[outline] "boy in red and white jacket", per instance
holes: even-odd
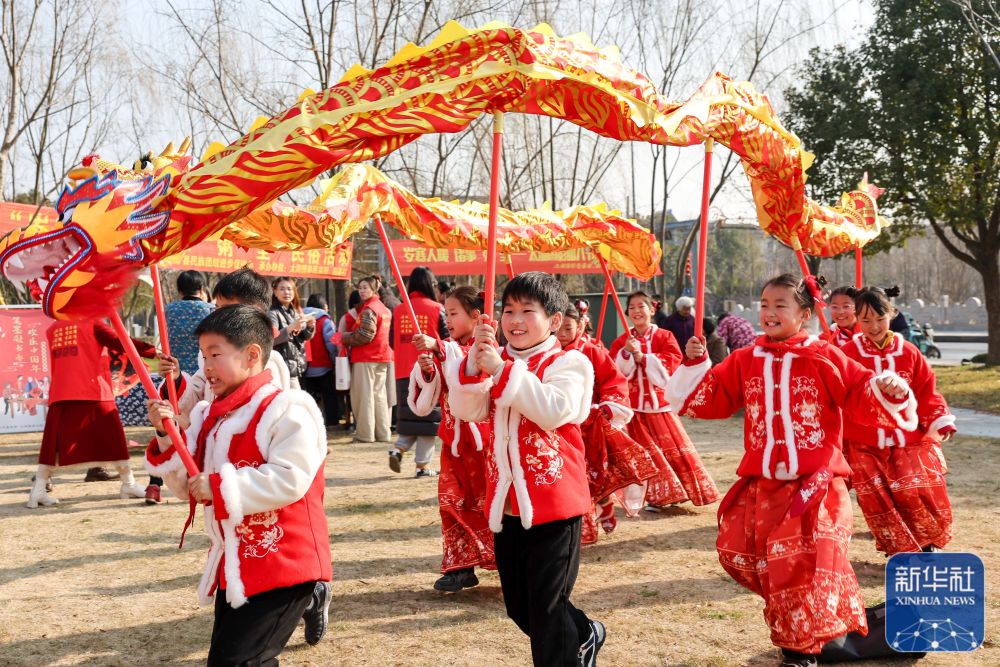
[[[579,568],[581,517],[591,508],[584,449],[579,425],[589,416],[594,372],[587,358],[577,351],[563,351],[556,336],[569,301],[563,287],[552,275],[529,271],[509,281],[502,296],[503,310],[500,322],[508,343],[501,353],[496,348],[495,331],[485,315],[475,330],[473,347],[465,358],[447,360],[445,372],[453,415],[468,422],[491,421],[494,438],[486,444],[487,486],[485,505],[490,528],[495,532],[494,552],[508,616],[529,636],[534,666],[594,665],[605,636],[604,626],[573,606],[569,599]]]
[[[167,401],[149,402],[149,416],[158,436],[145,452],[149,473],[161,476],[174,494],[190,501],[192,519],[196,501],[205,504],[205,525],[211,544],[198,592],[203,605],[215,598],[215,619],[208,664],[261,664],[278,657],[301,617],[306,619],[306,641],[314,645],[325,631],[330,579],[332,575],[327,522],[323,507],[326,443],[324,423],[315,402],[303,391],[278,389],[271,384],[271,373],[263,367],[271,351],[273,332],[268,316],[252,306],[238,305],[221,308],[204,319],[195,330],[205,362],[204,373],[216,399],[195,406],[185,442],[202,472],[190,479],[173,445],[163,433],[163,421],[174,417]]]

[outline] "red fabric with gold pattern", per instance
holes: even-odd
[[[845,452],[852,471],[851,480],[860,506],[875,539],[875,545],[878,550],[889,555],[901,552],[918,551],[929,544],[942,548],[950,542],[952,535],[952,511],[940,458],[934,445],[929,443],[881,449],[848,447]]]
[[[662,506],[689,500],[695,505],[700,506],[715,502],[720,496],[719,492],[693,444],[675,415],[670,412],[646,413],[637,411],[628,426],[630,436],[637,442],[645,445],[655,461],[663,461],[666,467],[661,467],[658,475],[649,480],[645,501],[653,505]]]
[[[811,479],[771,480],[760,477],[743,477],[731,488],[719,509],[719,531],[717,549],[722,566],[736,581],[765,599],[764,616],[771,631],[771,640],[776,646],[811,654],[819,653],[825,642],[851,631],[867,632],[866,615],[858,583],[847,554],[852,528],[852,506],[843,477],[834,477],[827,486],[814,488],[803,513],[793,517],[794,502]]]
[[[486,493],[486,471],[483,451],[477,451],[472,436],[459,437],[459,456],[453,456],[448,445],[442,449],[440,460],[440,474],[438,478],[438,497],[442,528],[443,553],[441,573],[473,567],[496,569],[493,545],[493,534],[488,526],[483,505]],[[463,423],[460,427],[466,431],[477,426]],[[443,398],[442,406],[448,405]]]

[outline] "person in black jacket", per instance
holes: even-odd
[[[276,278],[272,283],[273,295],[269,315],[275,330],[274,349],[280,354],[288,366],[291,388],[300,389],[300,378],[304,375],[306,367],[305,342],[313,337],[316,329],[316,321],[313,316],[304,314],[301,307],[294,279],[286,276]]]

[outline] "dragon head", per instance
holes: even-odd
[[[171,221],[169,209],[159,206],[179,176],[187,171],[191,157],[184,155],[189,143],[186,139],[176,151],[171,144],[159,155],[146,154],[132,169],[101,160],[96,154],[85,157],[80,165],[67,174],[67,183],[55,205],[59,218],[56,222],[35,222],[13,231],[0,240],[0,271],[10,281],[26,285],[33,297],[40,301],[46,314],[56,319],[71,319],[105,313],[133,283],[136,273],[160,256]]]

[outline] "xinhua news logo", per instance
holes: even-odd
[[[889,559],[886,568],[886,642],[898,652],[960,652],[976,650],[984,640],[985,579],[983,562],[978,556],[968,553],[917,553],[897,553]]]

